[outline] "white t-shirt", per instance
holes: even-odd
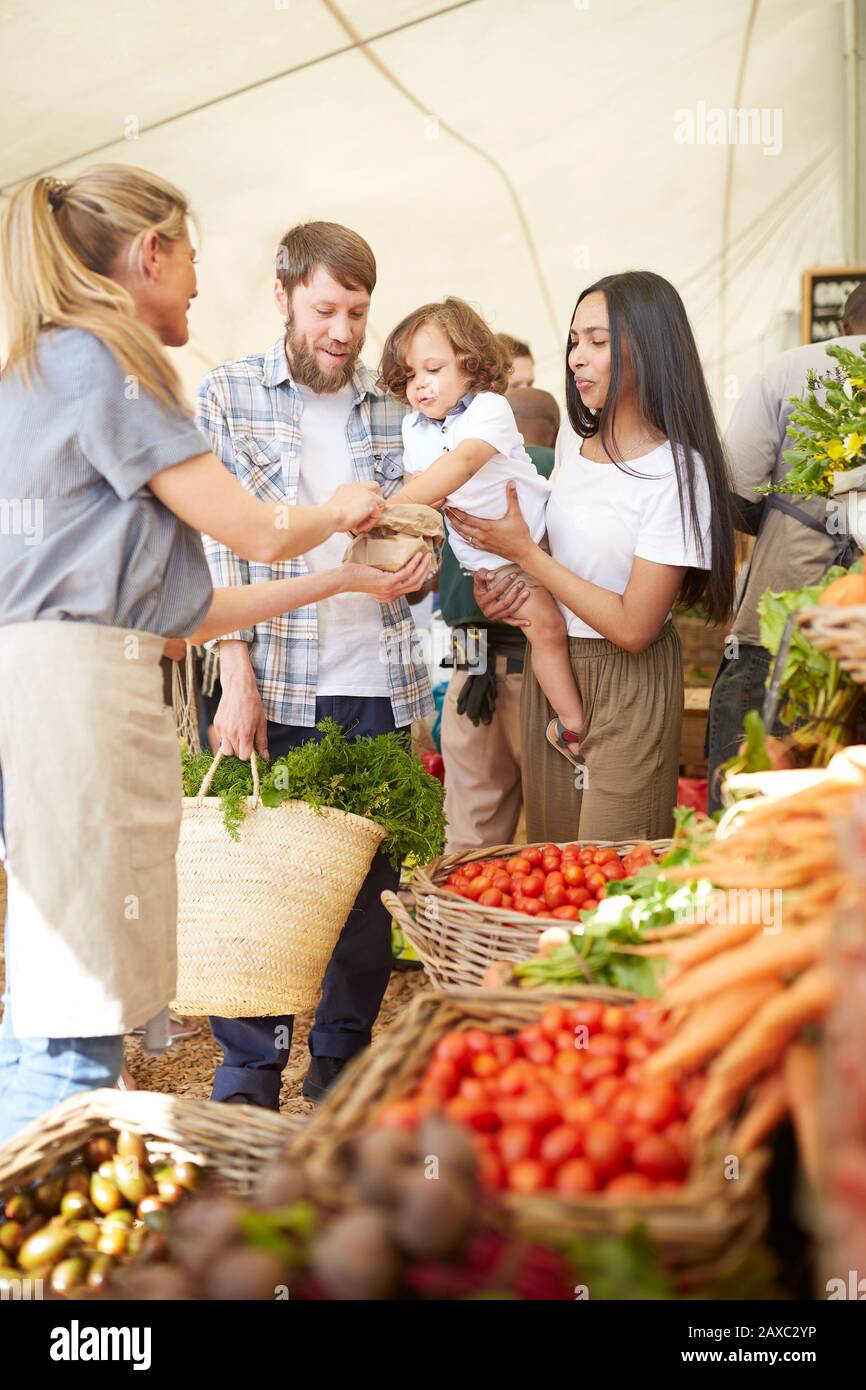
[[[443,455],[465,440],[477,439],[498,450],[470,479],[448,496],[448,502],[472,515],[490,519],[501,518],[507,510],[506,483],[512,479],[516,482],[521,510],[534,541],[539,542],[545,533],[545,509],[549,493],[549,484],[537,471],[526,451],[511,407],[502,395],[491,392],[481,392],[473,396],[466,407],[453,410],[441,421],[428,418],[416,410],[403,419],[404,469],[407,475],[422,472]],[[476,549],[449,528],[449,542],[461,566],[466,570],[495,569],[509,563],[502,557]]]
[[[704,551],[700,552],[687,514],[684,537],[672,447],[667,441],[648,454],[620,465],[595,463],[581,456],[581,439],[566,420],[561,427],[557,445],[557,465],[547,510],[548,538],[552,557],[579,577],[619,595],[625,592],[635,557],[669,565],[709,569],[711,565],[710,540],[710,500],[703,460],[695,454],[697,506]],[[570,636],[596,638],[602,636],[560,603]]]
[[[386,669],[381,658],[382,615],[378,600],[367,594],[342,594],[316,604],[318,636],[318,670],[316,692],[318,696],[351,695],[381,697],[390,695]],[[336,393],[318,394],[298,384],[303,405],[297,501],[298,505],[318,505],[328,500],[338,486],[355,481],[346,432],[353,399],[351,384]],[[336,533],[303,557],[313,573],[339,566],[351,537],[344,533]]]

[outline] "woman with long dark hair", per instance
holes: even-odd
[[[572,667],[587,714],[581,762],[573,768],[546,743],[545,732],[551,712],[529,668],[523,692],[523,777],[528,840],[661,838],[672,832],[684,691],[679,641],[670,619],[673,602],[703,603],[710,619],[725,622],[731,607],[734,578],[734,544],[725,458],[694,339],[680,295],[664,278],[649,271],[633,271],[603,277],[580,294],[571,322],[565,356],[568,421],[561,429],[547,515],[549,553],[531,540],[511,488],[504,518],[489,522],[450,510],[448,519],[469,542],[512,560],[556,597],[567,622]],[[481,574],[475,583],[477,602],[490,619],[517,622],[526,591],[507,579],[488,591]]]

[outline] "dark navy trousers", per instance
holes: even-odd
[[[399,874],[381,852],[377,852],[337,943],[323,979],[322,993],[308,1041],[312,1055],[349,1059],[369,1044],[373,1024],[378,1014],[392,967],[390,916],[380,901],[381,892],[398,887]],[[241,1019],[209,1018],[213,1034],[225,1057],[216,1070],[211,1098],[217,1102],[239,1093],[268,1108],[278,1109],[282,1072],[288,1060],[293,1026],[292,1015]],[[341,725],[349,738],[395,731],[390,698],[319,697],[316,702],[316,722],[329,716]],[[321,739],[318,729],[268,723],[268,747],[272,759],[313,738]]]

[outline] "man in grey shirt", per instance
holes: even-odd
[[[860,284],[849,296],[842,315],[843,337],[795,348],[778,356],[747,387],[733,415],[726,436],[739,530],[758,535],[744,590],[731,630],[736,639],[717,672],[710,701],[707,740],[710,813],[721,807],[719,768],[736,753],[743,734],[743,718],[750,709],[761,709],[771,658],[760,642],[759,602],[765,590],[784,591],[816,582],[839,557],[849,538],[832,534],[827,525],[825,498],[756,497],[756,487],[781,482],[789,470],[783,453],[795,445],[788,432],[793,405],[789,398],[804,393],[809,371],[825,372],[836,365],[825,349],[833,342],[858,352],[866,334],[866,284]],[[785,732],[783,725],[773,731]]]

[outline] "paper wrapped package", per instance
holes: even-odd
[[[444,538],[444,526],[440,513],[427,505],[408,503],[395,503],[387,507],[378,525],[367,532],[353,536],[344,556],[344,561],[366,564],[391,572],[396,572],[422,551],[430,553],[434,559],[431,574],[437,572]]]

